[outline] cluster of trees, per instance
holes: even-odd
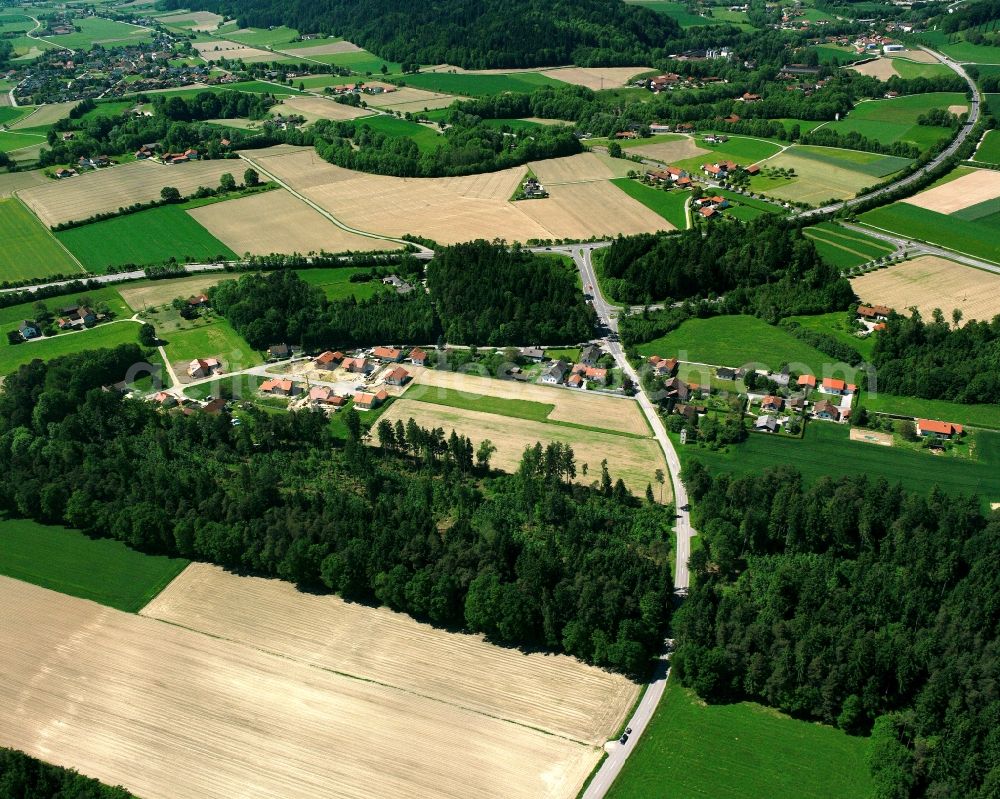
[[[951,326],[939,310],[930,321],[925,321],[915,310],[909,317],[894,314],[887,323],[887,328],[878,334],[872,356],[879,390],[894,394],[967,403],[1000,403],[1000,315],[991,321],[971,321],[958,328],[962,318],[961,312],[954,313]]]
[[[535,255],[516,246],[508,247],[505,242],[476,241],[439,249],[427,269],[428,285],[440,315],[447,342],[501,346],[508,344],[545,343],[573,343],[589,339],[593,333],[594,311],[587,306],[577,285],[575,271],[548,257]]]
[[[978,0],[978,2],[969,3],[955,8],[953,13],[950,9],[948,14],[943,14],[940,19],[942,30],[947,33],[955,33],[959,31],[977,27],[1000,19],[1000,0]]]
[[[799,322],[784,318],[779,325],[787,332],[834,359],[856,366],[862,363],[863,357],[857,350],[831,335],[815,330],[803,327]]]
[[[392,446],[376,449],[360,444],[361,422],[348,410],[346,441],[334,437],[324,413],[248,413],[237,427],[221,416],[166,414],[147,404],[99,388],[120,379],[130,364],[144,356],[136,345],[112,351],[87,352],[27,365],[6,379],[0,398],[0,466],[19,477],[0,486],[0,509],[51,523],[69,523],[91,534],[113,537],[141,550],[194,558],[261,575],[276,576],[313,589],[329,588],[352,600],[382,603],[438,625],[481,631],[506,644],[566,652],[598,665],[643,677],[661,644],[670,608],[671,508],[635,500],[603,470],[597,489],[568,482],[579,466],[568,447],[530,447],[514,475],[493,474],[469,465],[470,443],[458,437],[442,441],[443,432],[393,427]]]
[[[405,295],[383,293],[364,301],[352,297],[338,301],[329,301],[320,289],[305,282],[294,271],[274,271],[264,274],[245,274],[237,281],[224,281],[209,290],[213,308],[228,319],[234,328],[254,348],[260,350],[274,344],[285,343],[311,350],[386,342],[414,341],[425,342],[435,341],[439,332],[437,317],[426,293],[418,291]]]
[[[16,799],[55,797],[62,799],[134,799],[133,795],[121,787],[111,787],[71,770],[45,763],[17,750],[0,748],[0,796]]]
[[[234,91],[211,92],[205,91],[188,98],[177,96],[166,97],[161,94],[155,94],[151,97],[154,113],[173,121],[185,122],[235,118],[264,119],[276,100],[272,94]]]
[[[775,215],[763,215],[749,222],[717,225],[707,237],[697,228],[676,235],[646,234],[618,238],[603,257],[603,271],[607,288],[616,299],[633,304],[665,300],[678,300],[725,295],[718,305],[720,311],[731,313],[752,313],[773,322],[784,316],[806,313],[818,313],[847,308],[854,296],[848,281],[841,277],[838,269],[825,263],[797,225]]]
[[[958,796],[981,799],[995,796],[1000,774],[1000,742],[996,734],[1000,704],[995,687],[1000,679],[1000,664],[995,656],[1000,628],[1000,571],[1000,516],[984,517],[978,497],[949,497],[935,489],[926,496],[911,494],[879,477],[825,478],[808,487],[798,473],[783,470],[749,477],[711,476],[697,463],[683,475],[695,504],[702,549],[692,555],[693,588],[686,604],[674,619],[678,645],[673,661],[676,675],[709,701],[755,699],[800,717],[831,723],[853,733],[872,732],[869,761],[878,797]]]
[[[320,120],[311,131],[317,152],[323,159],[342,167],[366,172],[406,177],[436,177],[474,174],[500,170],[532,161],[571,155],[581,151],[581,144],[568,129],[543,126],[512,134],[487,127],[478,119],[466,116],[447,129],[434,150],[422,152],[414,140],[408,137],[387,135],[374,129],[363,121],[341,122]]]
[[[197,7],[237,18],[243,26],[266,27],[284,25],[306,32],[334,34],[343,37],[391,61],[431,64],[446,63],[468,68],[524,67],[575,63],[582,66],[643,64],[663,54],[667,40],[680,34],[679,26],[673,19],[650,10],[596,0],[515,0],[501,4],[483,4],[474,0],[456,0],[447,4],[414,4],[405,0],[323,0],[306,4],[289,4],[273,0],[199,0]],[[189,7],[183,0],[166,0],[166,8]]]

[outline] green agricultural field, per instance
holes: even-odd
[[[503,398],[429,386],[417,385],[410,389],[406,395],[406,399],[451,407],[546,423],[549,415],[556,407],[552,404],[527,400]]]
[[[18,121],[31,113],[35,110],[33,106],[24,106],[18,107],[0,106],[0,125],[9,125]]]
[[[897,396],[880,392],[862,394],[861,403],[869,411],[954,422],[962,425],[1000,430],[1000,404],[977,404],[973,405],[937,400],[932,400]]]
[[[784,209],[780,206],[767,201],[749,197],[734,191],[722,189],[713,189],[712,193],[722,196],[729,200],[731,204],[725,213],[736,218],[746,221],[756,218],[764,214],[784,214]]]
[[[269,30],[252,28],[227,34],[225,38],[248,46],[263,49],[271,48],[282,49],[289,47],[310,45],[314,46],[334,41],[338,39],[313,41],[297,44],[292,41],[299,35],[298,31],[284,26],[280,26]]]
[[[638,351],[642,356],[658,355],[665,358],[676,357],[680,360],[735,367],[752,364],[778,371],[785,362],[799,366],[798,371],[808,371],[814,374],[826,374],[822,367],[830,362],[831,358],[805,343],[800,341],[778,327],[772,326],[755,317],[738,315],[686,320],[680,327],[664,336],[638,346]],[[853,370],[848,368],[844,376],[853,379]]]
[[[859,353],[866,359],[871,360],[875,340],[873,336],[858,337],[855,333],[852,324],[854,320],[847,312],[833,312],[824,314],[788,317],[788,321],[795,322],[805,328],[833,337],[841,343],[852,348]]]
[[[671,163],[676,166],[694,173],[700,173],[702,164],[723,160],[731,160],[741,165],[746,166],[766,158],[773,156],[781,150],[781,145],[765,140],[746,137],[730,136],[728,141],[717,145],[707,144],[699,139],[698,146],[709,150],[709,153]]]
[[[91,271],[104,272],[108,267],[126,264],[146,265],[162,262],[172,257],[181,260],[208,260],[222,256],[225,260],[238,257],[227,246],[213,236],[187,213],[185,204],[164,206],[133,214],[62,231],[55,234],[59,241]]]
[[[41,300],[49,311],[57,316],[59,308],[69,305],[82,304],[93,306],[105,303],[115,319],[126,319],[135,313],[126,304],[116,288],[107,286],[96,289],[88,289],[81,292],[73,292]],[[26,318],[34,318],[36,301],[29,301],[0,309],[0,351],[12,346],[20,351],[25,345],[11,345],[7,340],[6,331],[15,328]],[[80,298],[86,298],[86,303],[79,303]]]
[[[917,125],[917,118],[934,108],[946,109],[951,106],[960,105],[967,108],[968,102],[964,94],[956,92],[933,92],[921,94],[907,95],[891,99],[875,100],[858,103],[843,120],[829,123],[828,128],[840,133],[856,132],[864,136],[884,143],[905,142],[912,143],[922,150],[926,150],[943,138],[951,138],[954,132],[948,128]]]
[[[710,18],[693,13],[689,10],[690,6],[679,2],[668,2],[664,0],[625,0],[631,4],[643,7],[672,18],[683,28],[707,25],[721,24],[722,20]]]
[[[45,277],[56,274],[79,274],[83,272],[79,264],[71,257],[50,232],[27,208],[19,199],[0,199],[0,282],[12,282]]]
[[[565,86],[566,84],[539,73],[525,72],[527,73],[492,74],[419,73],[405,76],[405,85],[437,92],[476,97],[493,95],[505,92],[531,92],[541,86]]]
[[[962,220],[954,215],[945,215],[902,202],[874,209],[861,215],[860,220],[867,225],[948,248],[995,262],[1000,264],[1000,240],[991,226],[975,221]]]
[[[70,595],[86,599],[127,612],[138,612],[173,580],[189,564],[188,560],[146,554],[130,549],[115,539],[93,539],[76,530],[46,525],[23,519],[6,519],[0,522],[0,574]]]
[[[833,223],[824,222],[804,230],[804,234],[813,240],[821,256],[828,262],[835,266],[846,268],[857,266],[890,254],[894,251],[892,246],[873,238],[857,232],[846,230]]]
[[[648,727],[607,796],[611,799],[745,799],[756,796],[771,799],[867,799],[873,790],[865,761],[867,739],[849,736],[834,728],[791,718],[755,703],[746,702],[724,705],[707,705],[672,677]]]
[[[973,159],[980,162],[1000,165],[1000,131],[996,130],[991,130],[987,132],[975,153]]]
[[[771,121],[781,123],[787,132],[791,131],[793,127],[798,126],[800,133],[804,135],[822,124],[822,121],[816,120],[809,120],[789,118],[782,118]]]
[[[358,126],[366,126],[391,138],[411,138],[422,152],[432,152],[442,145],[443,137],[433,129],[429,127],[392,116],[384,114],[358,120]]]
[[[363,268],[346,267],[344,268],[322,268],[297,270],[297,274],[305,282],[318,287],[322,289],[329,300],[337,300],[352,297],[359,299],[368,299],[376,294],[392,290],[383,284],[379,278],[365,282],[351,282],[350,278],[357,274],[368,274],[371,270]]]
[[[289,60],[294,61],[306,60],[346,68],[360,75],[370,74],[374,76],[381,76],[381,66],[386,65],[388,70],[387,74],[392,75],[402,73],[401,63],[386,60],[366,51],[342,53],[336,54],[305,55],[296,57],[294,51],[290,51]]]
[[[903,58],[893,58],[893,65],[897,73],[904,79],[927,78],[934,78],[946,76],[953,74],[949,67],[940,63],[920,63],[907,60]]]
[[[123,343],[137,343],[139,324],[127,321],[105,323],[91,329],[80,332],[66,333],[43,339],[39,339],[11,346],[5,342],[0,348],[0,375],[6,375],[35,359],[48,360],[59,356],[91,349],[113,348]]]
[[[846,169],[850,169],[872,177],[885,177],[903,169],[912,163],[912,159],[840,148],[803,145],[798,145],[791,150],[795,155]]]
[[[192,328],[174,331],[163,335],[165,340],[164,349],[171,363],[185,363],[197,358],[217,357],[226,362],[229,372],[257,365],[263,362],[261,355],[252,349],[233,329],[226,320],[216,317],[206,324],[197,324]]]
[[[837,64],[848,64],[866,58],[865,55],[856,53],[853,49],[840,47],[833,45],[822,45],[811,48],[817,52],[820,64],[824,65]]]
[[[104,101],[96,103],[95,108],[85,113],[80,120],[90,120],[102,118],[116,118],[135,106],[135,102],[125,101]]]
[[[243,82],[230,84],[224,87],[227,90],[235,90],[249,93],[264,94],[273,94],[277,97],[294,96],[305,94],[293,86],[289,86],[263,81],[247,81]]]
[[[986,64],[1000,63],[1000,48],[986,45],[974,45],[964,40],[960,34],[948,34],[942,31],[927,31],[920,34],[920,38],[927,46],[931,47],[960,62],[978,62]]]
[[[614,185],[618,186],[621,190],[659,215],[676,228],[682,230],[687,228],[685,209],[685,204],[692,194],[683,190],[665,190],[651,187],[629,177],[611,180]]]
[[[113,20],[95,17],[78,17],[73,19],[73,25],[81,30],[67,35],[45,37],[50,43],[71,49],[80,49],[89,50],[96,44],[114,44],[119,46],[151,41],[152,37],[149,29]]]
[[[979,460],[954,459],[942,460],[929,453],[849,440],[849,426],[826,422],[814,421],[807,424],[804,438],[773,437],[763,434],[751,434],[745,442],[729,447],[724,451],[715,451],[695,446],[680,447],[681,461],[701,460],[712,473],[755,474],[778,465],[786,465],[799,471],[809,483],[826,477],[865,474],[901,483],[910,490],[926,492],[936,485],[951,494],[977,494],[986,502],[1000,501],[1000,434],[982,431],[974,433]]]
[[[14,153],[15,151],[39,145],[47,144],[45,136],[21,131],[0,131],[0,152]]]
[[[998,216],[1000,216],[1000,198],[996,198],[987,200],[954,212],[948,216],[968,221],[974,222],[996,228]]]

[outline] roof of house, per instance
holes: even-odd
[[[386,376],[386,380],[402,381],[409,377],[409,372],[402,367],[396,367]]]
[[[843,391],[848,387],[844,380],[833,378],[824,378],[822,382],[823,388],[839,391]]]
[[[376,393],[364,392],[357,392],[354,398],[356,404],[369,405],[376,401],[384,401],[388,396],[387,392],[383,389]]]
[[[769,430],[773,431],[777,429],[777,420],[772,416],[766,415],[758,417],[755,423],[755,428],[766,428]]]
[[[783,403],[782,398],[772,395],[766,395],[762,400],[762,406],[768,406],[781,407]]]
[[[715,208],[707,206],[699,209],[699,213],[705,218],[709,218],[717,214]]]
[[[377,358],[396,359],[401,356],[401,350],[391,347],[378,346],[372,349],[372,355]]]
[[[809,374],[803,374],[798,377],[797,385],[801,386],[816,387],[816,376]]]
[[[412,360],[422,360],[426,359],[426,353],[420,347],[414,347],[410,352],[408,357]]]
[[[565,375],[569,368],[569,366],[565,361],[557,360],[548,366],[543,373],[546,376],[556,377],[560,380]]]
[[[269,379],[260,384],[259,389],[262,391],[272,391],[277,389],[283,392],[291,392],[293,384],[291,380],[287,379],[283,379],[273,378],[274,379]]]
[[[343,359],[343,355],[339,352],[325,351],[314,359],[314,363],[318,365],[323,365],[334,362],[339,361]]]
[[[841,414],[839,407],[828,400],[823,400],[815,404],[814,409],[816,414],[826,413],[834,417],[839,419]]]
[[[917,419],[917,425],[920,431],[946,435],[961,434],[963,429],[961,425],[953,423],[927,419]]]

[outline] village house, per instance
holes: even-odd
[[[222,367],[220,361],[215,358],[210,358],[206,359],[195,359],[190,362],[188,368],[188,375],[193,378],[204,378],[216,374],[221,371]]]
[[[606,369],[587,365],[583,363],[579,363],[573,366],[571,376],[570,385],[577,386],[584,381],[591,381],[606,384],[608,377],[608,370]],[[572,380],[573,377],[580,378],[577,382]]]
[[[557,360],[548,366],[541,374],[540,382],[553,385],[561,384],[565,380],[570,367],[565,361]]]
[[[54,174],[57,179],[61,179],[70,177],[75,176],[78,174],[76,170],[69,168],[59,168],[54,171]]]
[[[427,359],[427,355],[424,350],[418,347],[414,347],[410,352],[408,356],[409,361],[414,365],[419,366],[424,366]]]
[[[344,359],[344,355],[338,351],[338,352],[325,351],[312,360],[315,368],[334,369]]]
[[[410,292],[413,290],[413,286],[409,283],[401,279],[397,275],[393,274],[382,279],[383,284],[392,286],[398,294],[405,294]]]
[[[737,101],[748,102],[753,102],[761,100],[761,95],[748,92],[745,92],[741,97],[737,98]]]
[[[816,376],[809,374],[803,374],[798,377],[797,386],[803,389],[812,390],[816,388],[817,383]]]
[[[210,415],[219,415],[228,410],[228,401],[223,398],[216,398],[211,400],[210,400],[201,406],[201,412]]]
[[[675,376],[665,382],[664,387],[664,398],[666,399],[684,402],[688,400],[692,393],[689,385],[685,383]]]
[[[372,368],[364,357],[355,357],[353,358],[345,358],[340,365],[342,369],[350,373],[366,374]]]
[[[596,366],[600,359],[604,354],[600,347],[592,344],[589,344],[581,350],[580,362],[586,366]]]
[[[832,378],[824,378],[819,389],[821,393],[837,395],[850,395],[856,392],[856,386],[852,384],[847,384],[844,380]]]
[[[286,344],[276,344],[268,347],[267,354],[269,360],[285,359],[291,357],[291,348]]]
[[[519,356],[524,359],[536,363],[545,360],[545,353],[543,349],[536,347],[523,347],[519,349]]]
[[[916,430],[918,435],[922,437],[931,437],[944,440],[963,435],[963,429],[962,425],[952,423],[926,419],[916,419]]]
[[[657,376],[671,376],[676,373],[679,363],[677,358],[663,359],[656,355],[649,357],[648,361]]]
[[[766,395],[761,402],[761,410],[765,412],[776,412],[781,410],[784,406],[784,402],[782,398],[774,395]]]
[[[274,378],[263,381],[259,387],[259,392],[277,396],[282,396],[289,397],[299,393],[299,387],[291,380]]]
[[[730,381],[743,377],[743,372],[741,369],[737,369],[726,367],[719,367],[716,371],[716,376],[718,379]]]
[[[388,393],[383,389],[376,393],[362,392],[356,392],[354,399],[355,407],[361,410],[371,410],[381,405],[388,397]]]
[[[410,373],[402,367],[396,367],[390,371],[388,375],[384,378],[387,385],[398,386],[402,386],[411,379]]]
[[[692,422],[696,420],[699,413],[703,413],[705,409],[703,407],[685,403],[677,403],[674,407],[673,412]]]
[[[883,305],[876,305],[872,306],[864,305],[859,305],[857,309],[857,314],[860,318],[871,321],[883,321],[887,320],[893,309]]]
[[[206,307],[209,303],[209,297],[205,294],[202,293],[188,298],[187,305],[191,307]]]
[[[758,417],[754,425],[755,432],[777,433],[779,426],[776,417],[769,415],[763,415]]]
[[[840,422],[842,415],[841,410],[838,406],[827,400],[823,400],[816,403],[813,409],[814,416],[818,419]]]
[[[40,326],[33,320],[23,320],[21,324],[18,328],[18,331],[22,339],[26,341],[41,336],[41,331]]]
[[[804,397],[800,396],[795,396],[788,399],[786,403],[786,407],[791,410],[802,412],[805,408],[806,401]]]
[[[314,405],[323,405],[336,408],[341,407],[346,404],[346,400],[343,396],[336,395],[331,388],[317,386],[310,389],[308,396],[308,401]]]
[[[64,330],[76,327],[79,328],[93,326],[98,320],[98,316],[93,310],[86,306],[68,306],[60,309],[61,318],[58,318],[56,323],[59,328]]]
[[[403,357],[403,352],[399,349],[393,347],[377,346],[371,350],[372,357],[384,363],[397,363],[401,361]]]

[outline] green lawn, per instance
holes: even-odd
[[[665,358],[674,357],[687,361],[736,367],[757,363],[759,368],[779,369],[783,363],[791,363],[796,371],[806,371],[816,374],[823,374],[822,366],[833,359],[777,327],[769,325],[756,317],[736,315],[687,320],[675,330],[662,337],[638,346],[639,353],[644,356],[657,355]]]
[[[236,333],[226,320],[220,317],[216,317],[206,324],[199,324],[191,328],[178,330],[163,334],[165,342],[164,349],[171,363],[186,362],[198,358],[217,357],[224,361],[229,372],[260,364],[263,360],[261,354],[251,349],[245,340]]]
[[[62,231],[54,235],[92,272],[105,272],[109,266],[128,264],[144,265],[162,262],[170,258],[200,260],[213,259],[220,256],[226,259],[235,259],[237,255],[186,213],[187,204],[164,206],[133,214]]]
[[[683,230],[687,228],[687,224],[685,212],[685,203],[691,196],[690,192],[682,190],[666,190],[655,188],[629,178],[621,178],[610,181],[631,197],[644,205],[662,217],[677,229]]]
[[[417,385],[408,390],[406,396],[407,400],[417,400],[428,403],[540,422],[546,422],[550,413],[554,410],[554,404],[525,400],[503,398],[476,394],[452,389],[421,385]]]
[[[863,59],[867,56],[855,52],[849,48],[843,48],[833,45],[820,45],[812,48],[817,52],[820,64],[852,63]]]
[[[765,201],[743,195],[733,191],[722,189],[713,189],[711,193],[720,195],[730,200],[730,207],[724,212],[728,215],[745,221],[753,219],[767,213],[774,214],[781,214],[785,212],[781,206]]]
[[[752,702],[708,706],[672,677],[646,731],[636,745],[622,772],[607,795],[609,799],[817,799],[867,799],[873,789],[865,761],[867,739],[849,736],[832,727],[796,720]]]
[[[322,268],[297,270],[297,274],[307,283],[321,288],[329,300],[338,300],[352,296],[358,299],[367,299],[378,293],[389,290],[378,278],[365,282],[350,282],[351,276],[357,274],[366,274],[371,271],[365,268],[345,267],[343,268]]]
[[[162,591],[190,562],[183,559],[149,555],[131,549],[114,539],[91,539],[79,531],[20,519],[0,520],[0,574],[128,612],[137,612]]]
[[[581,353],[581,348],[553,348],[545,350],[545,356],[552,360],[564,360],[570,363],[575,363],[579,361]]]
[[[518,92],[529,93],[541,86],[565,86],[565,84],[541,74],[530,73],[486,74],[421,73],[404,76],[403,80],[406,85],[431,91],[468,96],[485,96],[508,92]]]
[[[874,346],[874,336],[859,337],[854,335],[853,328],[849,325],[848,314],[841,311],[815,315],[788,317],[789,321],[797,322],[804,328],[828,335],[858,352],[865,358],[870,360]]]
[[[48,360],[59,356],[90,349],[112,348],[124,343],[137,343],[139,325],[131,322],[116,322],[101,325],[82,332],[68,333],[16,345],[8,345],[0,346],[0,375],[8,375],[20,366],[36,359]]]
[[[985,163],[994,164],[1000,164],[1000,131],[996,130],[991,130],[987,132],[972,159]]]
[[[879,392],[870,394],[866,393],[862,395],[861,404],[870,411],[932,419],[957,423],[969,426],[1000,430],[1000,404],[979,404],[973,405],[936,400],[897,396]]]
[[[120,46],[142,42],[152,41],[151,30],[133,25],[97,17],[78,17],[73,20],[74,26],[80,28],[79,32],[66,35],[44,37],[51,43],[71,49],[90,49],[97,43],[114,43]]]
[[[849,440],[849,426],[819,421],[807,423],[804,439],[774,437],[763,434],[751,434],[745,442],[717,451],[690,445],[680,448],[681,460],[700,459],[712,473],[750,474],[785,464],[799,471],[809,483],[822,478],[865,474],[901,483],[910,490],[926,492],[936,485],[951,494],[977,494],[986,502],[1000,501],[1000,434],[980,431],[975,433],[979,460],[944,459],[927,452],[920,452]]]
[[[896,70],[903,79],[928,78],[936,78],[953,74],[949,67],[940,63],[920,63],[907,60],[903,58],[893,58],[893,64]]]
[[[966,221],[955,216],[942,214],[903,202],[899,202],[883,207],[874,209],[861,215],[860,220],[865,224],[989,260],[1000,263],[1000,238],[991,227],[976,221]]]
[[[432,128],[392,116],[383,114],[359,120],[358,125],[368,127],[389,137],[396,138],[411,138],[422,152],[433,152],[444,143],[443,137]]]
[[[676,166],[694,173],[700,174],[701,166],[706,163],[712,163],[722,160],[731,160],[743,166],[751,164],[774,155],[781,149],[780,145],[761,139],[745,138],[730,136],[729,141],[717,145],[707,144],[702,140],[698,140],[698,146],[709,150],[709,153],[678,161],[672,162]]]
[[[17,199],[0,199],[0,282],[45,277],[59,273],[70,275],[83,273],[81,268],[56,240],[48,229]]]

